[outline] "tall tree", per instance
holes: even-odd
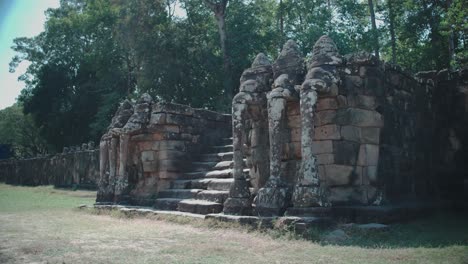
[[[203,0],[206,4],[214,14],[218,28],[219,35],[221,48],[221,51],[223,55],[223,66],[225,75],[224,80],[224,85],[225,95],[229,103],[233,96],[233,88],[231,66],[231,59],[228,52],[227,48],[226,19],[226,15],[228,0]]]
[[[395,18],[396,14],[395,5],[396,5],[395,0],[387,0],[386,5],[387,3],[388,17],[388,21],[389,25],[388,25],[390,33],[391,51],[391,61],[394,65],[395,64],[397,63],[396,52],[397,54],[397,49],[395,27],[395,22],[396,24]]]
[[[379,61],[380,58],[379,45],[379,40],[378,33],[377,29],[375,16],[374,5],[373,0],[368,0],[369,11],[370,13],[370,17],[372,29],[372,35],[374,50],[375,55]]]

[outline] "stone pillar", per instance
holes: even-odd
[[[293,203],[294,207],[308,207],[321,206],[325,203],[322,200],[322,192],[320,184],[316,161],[316,157],[313,155],[314,121],[315,108],[319,93],[323,95],[329,94],[332,88],[337,88],[338,78],[336,72],[336,65],[341,64],[342,60],[338,53],[335,43],[327,36],[322,36],[315,44],[313,50],[311,59],[308,65],[308,72],[304,81],[301,87],[300,97],[301,127],[301,153],[302,159],[299,174],[293,194]]]
[[[243,215],[250,214],[251,208],[251,197],[249,188],[249,184],[243,172],[243,161],[244,155],[243,151],[244,139],[244,122],[247,112],[247,105],[246,100],[248,95],[244,93],[240,93],[234,97],[232,109],[233,123],[233,155],[234,163],[233,174],[234,182],[230,188],[229,197],[224,204],[224,213],[229,214],[236,214]]]
[[[115,199],[114,197],[115,202],[119,202],[121,199],[121,197],[125,190],[128,186],[127,161],[128,157],[128,144],[130,136],[126,133],[122,133],[120,136],[119,155],[119,162],[118,171],[115,188]]]
[[[281,74],[275,81],[273,90],[267,95],[268,101],[269,138],[270,140],[270,176],[264,187],[260,189],[255,200],[255,209],[257,214],[262,216],[281,215],[289,204],[291,193],[291,188],[283,181],[281,173],[281,165],[283,154],[283,146],[285,142],[286,116],[286,109],[287,101],[292,100],[297,100],[297,96],[293,90],[293,86],[289,79],[287,74]]]
[[[110,141],[109,156],[109,172],[108,189],[108,193],[113,196],[115,191],[116,176],[117,168],[118,145],[119,144],[118,140],[119,140],[117,137],[113,136]]]
[[[98,187],[98,193],[97,202],[113,202],[114,200],[115,177],[117,173],[117,158],[118,152],[121,152],[121,148],[118,144],[120,131],[119,129],[122,128],[133,114],[133,106],[130,101],[124,100],[119,107],[114,117],[113,117],[107,133],[102,136],[99,147],[99,155],[100,163]],[[91,149],[94,144],[89,144]]]
[[[301,85],[300,98],[301,124],[301,154],[302,158],[300,171],[296,186],[293,193],[293,202],[295,207],[303,207],[320,206],[320,200],[319,179],[316,162],[316,158],[313,154],[312,150],[312,146],[314,134],[314,121],[315,106],[317,102],[317,87],[326,85],[322,80],[315,79]]]
[[[240,81],[240,92],[234,97],[232,109],[233,135],[234,167],[233,172],[234,182],[230,190],[229,197],[224,204],[224,213],[229,214],[247,215],[251,213],[252,200],[252,196],[249,189],[251,185],[244,170],[244,161],[246,146],[252,152],[250,169],[259,169],[257,183],[265,181],[269,173],[265,171],[265,164],[268,164],[267,152],[268,146],[267,140],[258,140],[258,133],[267,129],[264,128],[266,116],[262,110],[266,108],[266,93],[271,85],[272,71],[271,64],[268,59],[264,54],[260,53],[256,57],[251,67],[243,72]],[[253,124],[251,128],[246,126],[247,120]],[[249,138],[250,132],[250,142],[246,142],[245,139]]]

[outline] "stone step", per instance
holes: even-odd
[[[214,213],[218,213],[222,212],[223,208],[223,205],[219,203],[204,200],[200,200],[188,199],[187,200],[183,200],[179,202],[177,209],[178,211],[198,214],[202,214],[204,215]]]
[[[201,189],[169,189],[161,191],[158,193],[159,198],[170,198],[187,199],[191,199],[196,197],[198,193],[202,191]]]
[[[233,138],[231,137],[229,138],[222,138],[222,144],[226,145],[230,145],[233,144]]]
[[[183,179],[193,179],[214,178],[232,178],[233,176],[233,169],[227,169],[223,170],[216,170],[210,171],[194,172],[184,173],[183,175]],[[249,170],[249,169],[243,169],[244,173],[248,178]]]
[[[215,166],[211,169],[216,170],[222,170],[232,168],[234,164],[235,163],[231,160],[232,161],[221,161],[215,164]]]
[[[183,177],[186,179],[191,179],[210,178],[231,178],[232,176],[232,169],[228,169],[224,170],[218,170],[210,171],[194,172],[184,173]]]
[[[234,179],[233,178],[229,178],[227,179],[214,179],[209,182],[207,188],[209,190],[214,190],[229,191],[230,187],[234,181]]]
[[[226,161],[233,160],[233,152],[231,151],[229,152],[212,153],[206,154],[202,154],[200,157],[200,161],[209,162],[213,162]]]
[[[217,162],[192,162],[192,167],[191,165],[192,171],[192,172],[207,171],[208,171],[214,168],[217,164]]]
[[[214,151],[219,153],[220,152],[232,152],[233,150],[233,145],[225,145],[221,146],[212,146],[211,149],[214,150]]]
[[[229,190],[231,184],[233,183],[234,179],[232,178],[223,179],[211,178],[207,178],[205,179],[182,180],[176,180],[171,183],[171,188],[174,189],[193,189],[224,190]]]
[[[226,199],[228,198],[229,192],[229,191],[208,190],[207,190],[205,190],[198,193],[197,192],[196,199],[200,200],[204,200],[218,203],[223,204]]]
[[[178,204],[181,201],[185,199],[171,198],[157,198],[153,206],[155,209],[162,210],[177,210]]]

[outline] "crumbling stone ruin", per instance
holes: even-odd
[[[120,203],[152,206],[156,204],[165,209],[176,209],[181,200],[177,195],[187,198],[198,193],[189,189],[191,182],[187,178],[200,176],[198,170],[213,164],[196,161],[203,152],[207,151],[213,145],[220,144],[223,138],[229,138],[231,131],[231,116],[200,109],[194,109],[187,106],[167,103],[155,102],[149,95],[144,94],[134,104],[127,100],[122,103],[112,121],[107,133],[103,135],[100,144],[100,178],[98,184],[98,191],[97,202],[106,203]],[[188,174],[191,170],[195,170],[195,175]]]
[[[75,163],[100,161],[98,165],[90,166],[88,179],[96,179],[98,187],[97,206],[121,204],[126,205],[151,206],[158,210],[177,210],[183,212],[225,217],[231,215],[255,217],[288,216],[339,217],[350,221],[397,220],[427,206],[433,207],[443,201],[451,201],[451,205],[465,205],[468,191],[468,70],[422,72],[413,76],[397,66],[379,61],[372,55],[364,52],[341,55],[331,38],[323,35],[315,44],[309,56],[305,58],[294,41],[288,40],[273,63],[265,54],[258,54],[250,67],[244,71],[240,79],[239,93],[232,100],[232,116],[182,105],[155,101],[145,93],[135,102],[123,100],[99,146],[99,151],[91,151],[97,158],[86,161],[82,159],[66,159],[68,150],[44,162],[29,160],[0,163],[0,176],[20,182],[31,172],[26,167],[47,171],[56,166],[58,171],[68,170],[75,171],[84,166]],[[55,181],[69,182],[53,175]],[[41,178],[40,184],[52,182]]]
[[[275,63],[270,63],[263,54],[259,54],[251,67],[245,71],[241,78],[240,92],[233,99],[234,176],[234,182],[224,209],[225,214],[251,214],[263,216],[294,215],[333,215],[378,212],[381,208],[424,200],[433,202],[439,198],[444,184],[446,192],[458,183],[460,187],[467,183],[467,173],[459,168],[467,166],[460,161],[466,158],[466,139],[467,125],[467,70],[454,73],[446,71],[421,73],[413,77],[396,66],[377,61],[372,55],[363,52],[344,56],[340,55],[333,41],[327,36],[322,36],[315,44],[310,58],[305,62],[294,41],[288,40]],[[450,186],[442,179],[449,170],[454,181]],[[457,155],[458,163],[445,155]],[[457,117],[449,113],[447,109],[457,110]],[[250,181],[253,188],[246,188],[245,181]],[[269,170],[258,165],[269,164]],[[268,126],[258,120],[268,120]],[[249,175],[241,174],[247,168]],[[444,143],[433,141],[443,138]],[[272,77],[269,81],[265,81],[265,76]],[[247,161],[243,163],[241,157],[246,157]],[[445,120],[451,120],[448,127]],[[459,187],[458,193],[464,193]]]

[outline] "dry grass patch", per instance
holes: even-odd
[[[109,215],[89,214],[70,209],[80,204],[92,203],[92,199],[85,195],[81,197],[62,190],[51,193],[54,189],[48,187],[30,188],[0,185],[0,263],[243,263],[403,263],[468,263],[468,245],[448,245],[441,247],[427,247],[372,248],[352,245],[344,246],[322,245],[303,240],[289,239],[284,237],[276,238],[264,233],[252,231],[241,227],[229,228],[186,220],[162,218],[129,218]]]

